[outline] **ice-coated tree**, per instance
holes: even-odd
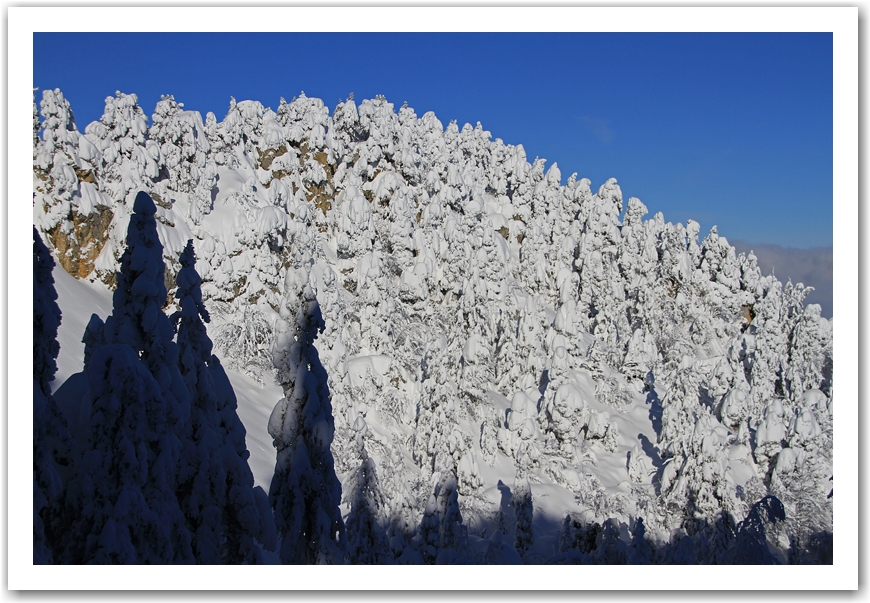
[[[772,565],[781,564],[780,560],[771,551],[767,541],[766,525],[772,525],[786,519],[785,510],[781,502],[775,496],[766,496],[754,504],[746,518],[738,526],[734,545],[729,558],[731,564]]]
[[[182,445],[177,488],[178,499],[192,535],[192,548],[197,563],[207,564],[226,563],[261,563],[264,557],[257,541],[263,529],[253,490],[253,476],[247,462],[249,455],[245,442],[245,430],[236,412],[237,405],[234,392],[217,357],[212,354],[212,344],[204,325],[211,319],[202,301],[201,280],[195,268],[195,255],[191,239],[180,257],[181,268],[176,279],[178,285],[176,295],[181,309],[172,316],[176,325],[179,354],[179,368],[190,395],[190,415],[182,434]]]
[[[133,94],[112,96],[103,119],[78,134],[68,103],[52,90],[44,107],[44,129],[35,119],[34,222],[68,267],[63,237],[80,257],[79,271],[110,277],[122,252],[125,223],[138,190],[154,191],[157,226],[173,260],[195,233],[202,295],[213,316],[208,330],[224,366],[266,382],[274,368],[287,396],[275,415],[280,474],[272,500],[299,501],[299,517],[323,518],[300,501],[316,497],[298,482],[325,484],[321,508],[337,508],[336,482],[319,471],[350,477],[363,464],[354,445],[353,421],[362,413],[373,430],[396,437],[367,441],[386,501],[381,520],[397,561],[438,560],[447,513],[438,479],[453,473],[461,490],[465,522],[476,527],[483,490],[507,468],[535,469],[545,483],[575,491],[599,522],[642,513],[650,548],[665,551],[660,559],[716,563],[714,539],[728,540],[713,528],[721,513],[745,517],[750,502],[772,493],[781,500],[790,519],[776,527],[794,538],[795,558],[824,557],[824,534],[831,531],[832,322],[803,304],[806,288],[761,275],[754,254],[737,254],[715,227],[702,239],[698,223],[671,224],[633,197],[624,206],[617,180],[595,183],[572,174],[563,186],[559,167],[494,137],[480,125],[443,124],[434,116],[379,99],[341,103],[331,115],[322,101],[302,96],[271,111],[255,100],[233,101],[222,123],[210,113],[203,123],[167,96],[155,110],[151,130]],[[85,335],[85,363],[92,366],[103,346],[132,342],[157,380],[175,426],[179,417],[170,394],[186,382],[155,360],[168,358],[147,340],[162,330],[165,293],[146,293],[147,276],[136,294],[150,301],[136,316],[157,326],[119,340],[117,320],[93,321]],[[601,526],[589,519],[574,530],[567,560],[593,562]],[[317,299],[326,326],[304,355],[296,319],[301,306]],[[500,526],[503,541],[475,542],[500,559],[514,541],[514,516]],[[610,467],[632,486],[619,492],[595,482]],[[279,516],[283,536],[295,547],[299,530]],[[659,540],[679,527],[687,537],[666,546]],[[230,428],[238,456],[244,456],[243,434]],[[650,421],[640,442],[634,441],[636,420]],[[331,509],[318,526],[337,525]],[[442,563],[459,559],[455,550],[441,557]],[[301,527],[306,544],[316,529]],[[332,414],[321,409],[328,390]],[[353,502],[348,480],[344,502]],[[478,455],[490,466],[479,472]]]
[[[638,517],[633,531],[631,545],[628,551],[628,555],[627,560],[629,564],[638,565],[647,565],[652,564],[653,552],[646,538],[646,529],[642,518]]]
[[[127,94],[116,91],[115,97],[106,97],[104,112],[100,120],[90,123],[85,130],[85,137],[100,153],[100,165],[97,170],[102,189],[109,193],[115,202],[129,202],[129,195],[138,190],[149,190],[153,182],[159,175],[160,147],[155,141],[148,140],[147,118],[138,103],[137,94]]]
[[[533,514],[533,505],[531,489],[527,477],[516,479],[516,484],[511,503],[515,510],[516,518],[516,526],[514,547],[518,554],[522,557],[532,548],[533,542],[532,524]]]
[[[149,131],[149,138],[160,145],[161,168],[165,170],[164,174],[173,190],[181,192],[192,192],[204,168],[209,147],[203,128],[202,120],[198,112],[183,111],[184,103],[178,103],[172,95],[162,95],[152,116],[152,125]]]
[[[440,489],[438,502],[441,519],[441,549],[450,549],[460,553],[464,552],[467,545],[467,529],[463,522],[458,502],[458,486],[455,476],[449,473],[442,477],[440,484]]]
[[[433,564],[438,556],[441,548],[440,539],[440,520],[437,497],[438,491],[438,487],[436,484],[436,490],[429,497],[425,506],[423,515],[419,529],[419,537],[420,541],[419,546],[422,559],[425,564]]]
[[[121,257],[116,289],[113,295],[113,313],[105,320],[104,335],[107,344],[116,343],[132,346],[155,379],[166,402],[169,413],[166,418],[174,432],[179,434],[189,416],[189,394],[178,365],[178,347],[174,340],[175,330],[172,322],[162,309],[168,301],[164,275],[166,270],[163,258],[163,246],[158,236],[155,204],[148,194],[140,191],[136,197],[127,232],[126,249]]]
[[[102,329],[105,345],[90,351],[85,371],[89,387],[90,426],[75,478],[68,489],[67,505],[75,518],[65,535],[66,544],[65,563],[192,563],[191,538],[175,492],[181,446],[178,438],[189,413],[189,396],[178,367],[178,350],[172,339],[174,332],[171,321],[161,310],[166,298],[162,252],[154,220],[155,206],[147,193],[138,194],[127,234],[127,248],[122,257],[113,304],[113,312]]]
[[[611,518],[605,521],[600,532],[597,537],[596,548],[596,555],[598,563],[606,565],[623,565],[627,563],[629,550],[625,543],[620,539],[619,530],[619,525],[616,519]]]
[[[704,557],[701,561],[705,563],[718,565],[727,564],[734,541],[736,530],[735,521],[730,513],[720,512],[715,518],[711,526],[705,530],[703,534],[706,540],[706,549],[703,553]]]
[[[298,304],[292,333],[285,333],[284,345],[291,350],[286,357],[283,378],[285,397],[275,406],[269,419],[268,430],[277,449],[277,461],[269,493],[280,541],[280,558],[284,564],[337,564],[343,561],[346,542],[345,527],[340,514],[341,486],[336,476],[333,456],[330,447],[335,431],[327,373],[320,361],[314,340],[325,327],[315,293],[307,285]]]
[[[33,434],[33,520],[34,564],[52,563],[56,558],[62,532],[63,472],[72,468],[73,443],[67,428],[66,419],[52,396],[51,385],[57,370],[56,360],[59,350],[57,333],[61,318],[52,272],[55,262],[34,227],[33,238]]]
[[[393,562],[392,553],[380,521],[385,505],[384,495],[381,491],[374,461],[366,452],[364,440],[368,432],[364,418],[359,416],[353,426],[360,464],[352,478],[352,492],[351,509],[346,523],[347,539],[347,562],[353,565],[387,564]]]

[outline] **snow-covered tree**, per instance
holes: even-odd
[[[175,493],[181,449],[178,437],[189,414],[189,396],[178,368],[178,350],[172,339],[174,332],[171,322],[161,309],[166,300],[162,246],[157,238],[154,203],[146,193],[138,194],[127,233],[127,249],[122,258],[113,310],[103,329],[104,346],[91,350],[85,371],[89,387],[90,422],[86,443],[75,479],[71,483],[66,502],[76,516],[65,536],[67,544],[65,561],[75,563],[190,563],[194,560],[190,545],[191,537]]]
[[[419,546],[422,559],[425,564],[433,564],[440,553],[441,547],[440,535],[441,531],[440,518],[436,489],[429,497],[424,509],[423,515],[419,529]]]
[[[52,272],[55,263],[34,227],[33,240],[33,395],[33,461],[34,564],[51,563],[57,559],[63,528],[62,521],[63,484],[62,473],[72,469],[72,443],[65,418],[52,395],[51,385],[57,370],[56,360],[59,350],[57,333],[61,318]]]
[[[284,385],[285,397],[275,406],[269,419],[268,430],[277,449],[276,467],[269,494],[281,543],[280,556],[283,563],[342,563],[346,544],[345,527],[340,514],[341,487],[336,475],[331,447],[335,429],[327,375],[313,341],[325,327],[319,305],[312,290],[306,287],[296,313],[292,333],[286,333],[282,344],[289,349]]]
[[[139,192],[136,197],[127,232],[126,249],[121,257],[116,289],[113,295],[113,312],[106,320],[104,334],[106,343],[116,343],[130,346],[136,351],[156,380],[169,411],[167,421],[176,434],[180,433],[189,415],[189,394],[178,365],[178,346],[173,340],[175,332],[172,322],[162,309],[168,301],[165,280],[165,266],[163,258],[163,246],[158,236],[155,204],[147,193]]]
[[[84,137],[75,129],[71,108],[57,91],[49,92],[34,142],[34,222],[65,269],[79,278],[99,277],[110,284],[123,250],[126,223],[137,190],[154,192],[156,228],[172,266],[161,274],[168,289],[184,242],[195,237],[202,296],[211,313],[210,335],[224,365],[266,383],[275,375],[287,394],[273,417],[280,472],[273,496],[290,515],[278,517],[287,556],[300,540],[309,561],[328,557],[307,548],[314,537],[343,561],[336,481],[322,474],[354,475],[363,464],[355,445],[354,421],[361,414],[375,432],[395,435],[366,440],[385,498],[379,521],[398,562],[457,562],[461,555],[441,542],[447,507],[439,480],[454,475],[471,536],[482,534],[490,478],[533,470],[541,480],[572,493],[569,513],[585,505],[591,512],[574,532],[586,534],[560,562],[598,562],[602,550],[619,548],[601,525],[642,514],[655,561],[719,562],[728,531],[717,517],[746,515],[747,502],[776,494],[789,516],[779,527],[793,540],[794,559],[821,559],[831,524],[830,479],[833,405],[832,322],[802,303],[809,288],[762,275],[754,254],[738,254],[715,227],[702,239],[698,222],[671,224],[633,197],[626,204],[615,178],[601,184],[571,175],[564,184],[559,165],[528,159],[522,146],[507,145],[480,125],[447,123],[380,98],[358,102],[350,98],[331,113],[322,101],[302,95],[271,110],[255,100],[233,101],[222,123],[211,113],[203,121],[167,96],[156,106],[150,130],[134,95],[115,95]],[[166,348],[162,312],[178,302],[156,286],[137,315],[156,326],[119,336],[119,319],[93,320],[85,334],[85,359],[89,367],[104,346],[132,342],[157,380],[176,429],[188,423],[173,397],[186,381],[167,367],[194,366]],[[315,348],[297,321],[315,299],[325,321]],[[492,559],[505,559],[514,538],[512,517],[485,545]],[[319,515],[300,501],[316,498],[289,477],[323,485]],[[631,486],[625,491],[604,487],[598,477],[612,470]],[[229,428],[239,458],[245,455],[244,434]],[[298,539],[301,516],[321,522]],[[623,464],[639,426],[642,437]],[[660,540],[681,528],[671,544]],[[481,473],[478,455],[490,466]]]
[[[126,94],[116,91],[116,96],[105,98],[105,109],[101,119],[88,125],[85,130],[85,138],[100,152],[101,162],[97,170],[102,187],[117,203],[130,203],[132,193],[143,189],[150,190],[153,182],[159,175],[160,147],[157,142],[148,140],[147,118],[138,103],[137,94]]]
[[[629,564],[642,565],[647,565],[652,563],[653,553],[646,538],[646,529],[642,518],[638,517],[635,523],[634,529],[632,532],[632,539],[628,554],[627,560]]]
[[[393,562],[391,550],[380,522],[386,504],[380,488],[374,461],[367,453],[364,442],[368,429],[362,416],[359,416],[354,424],[360,465],[353,477],[350,489],[353,493],[351,503],[351,510],[346,523],[347,539],[347,562],[354,565],[367,564],[384,564]]]
[[[736,534],[734,547],[731,552],[730,561],[734,564],[773,565],[781,563],[777,556],[771,551],[767,536],[767,526],[775,524],[786,519],[784,507],[780,501],[774,496],[767,496],[754,504],[746,518],[738,525]]]
[[[533,542],[532,524],[533,514],[533,505],[530,485],[527,478],[517,480],[511,503],[515,509],[516,519],[516,524],[514,548],[522,558],[532,548]]]
[[[181,309],[172,317],[176,325],[180,371],[190,394],[190,416],[182,435],[182,446],[177,489],[179,502],[193,537],[192,546],[196,563],[260,563],[263,558],[258,539],[263,529],[253,490],[253,476],[247,462],[248,454],[245,442],[245,430],[236,412],[236,398],[219,360],[212,353],[212,345],[203,323],[211,320],[203,304],[192,241],[189,241],[180,259],[181,269],[177,276],[177,297]]]

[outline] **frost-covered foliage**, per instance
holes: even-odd
[[[275,407],[269,419],[268,430],[277,449],[277,461],[269,494],[281,543],[280,556],[283,563],[342,563],[346,546],[345,527],[339,512],[341,487],[335,472],[333,456],[330,447],[334,433],[334,422],[326,371],[320,362],[314,341],[324,327],[319,305],[310,288],[306,288],[298,301],[292,332],[285,332],[278,345],[288,350],[287,359],[281,366],[285,396]]]
[[[231,101],[224,120],[187,110],[171,96],[161,99],[149,126],[134,94],[107,98],[105,115],[79,135],[60,91],[45,92],[34,160],[35,222],[67,269],[81,277],[111,281],[126,246],[123,236],[134,190],[152,191],[158,204],[154,214],[171,287],[178,256],[191,238],[212,340],[226,367],[267,383],[276,378],[286,392],[269,427],[279,451],[271,501],[284,509],[276,515],[284,559],[338,562],[343,559],[339,485],[364,466],[355,444],[357,417],[366,417],[366,453],[385,497],[379,521],[396,561],[434,563],[445,548],[441,478],[455,476],[456,505],[480,562],[504,558],[515,536],[512,521],[495,532],[495,481],[520,476],[558,489],[560,496],[535,500],[535,515],[582,517],[581,526],[600,526],[603,550],[597,558],[572,540],[561,562],[646,559],[648,543],[653,562],[722,559],[718,551],[730,538],[727,517],[745,517],[753,501],[775,494],[787,512],[781,528],[803,559],[822,559],[833,517],[830,490],[833,412],[832,322],[803,302],[810,288],[763,275],[753,254],[738,254],[714,226],[705,237],[696,221],[674,224],[623,192],[613,177],[599,185],[547,163],[473,125],[442,124],[432,112],[419,116],[408,105],[397,109],[383,97],[357,102],[351,97],[332,110],[304,93],[272,110],[256,100]],[[291,494],[288,478],[328,474],[322,498]],[[311,546],[286,538],[303,520],[317,523],[306,534]],[[553,551],[538,550],[549,537],[535,540],[525,558],[543,562]],[[88,354],[101,343],[97,324],[88,334]],[[323,322],[314,328],[305,313],[316,307]]]
[[[89,389],[86,402],[90,418],[87,437],[78,470],[67,491],[67,504],[74,518],[66,533],[66,563],[192,563],[191,535],[175,494],[181,450],[179,438],[189,414],[189,395],[178,366],[178,353],[171,321],[161,310],[166,298],[163,274],[162,247],[157,236],[154,204],[145,192],[137,196],[127,235],[127,249],[122,257],[113,311],[102,330],[103,346],[89,351],[89,363],[84,367]],[[92,320],[89,331],[99,328]]]
[[[57,333],[61,318],[52,272],[55,262],[34,227],[33,240],[33,359],[34,374],[33,385],[33,476],[34,564],[52,563],[58,555],[62,530],[61,518],[63,498],[63,472],[72,468],[72,441],[68,431],[66,419],[52,396],[50,384],[54,379],[57,369],[56,359],[59,351]]]
[[[360,465],[346,490],[352,492],[351,509],[346,522],[347,536],[347,562],[354,565],[365,564],[387,564],[393,561],[392,552],[381,524],[386,504],[379,482],[375,465],[365,448],[364,439],[368,430],[364,419],[361,415],[354,424]]]
[[[780,562],[768,546],[766,525],[772,525],[786,518],[784,507],[778,499],[772,496],[767,496],[755,504],[746,518],[738,527],[731,559],[734,564],[779,564]]]
[[[237,404],[235,395],[219,361],[212,353],[212,345],[204,324],[211,319],[203,304],[200,286],[201,280],[195,269],[195,256],[191,240],[180,257],[181,269],[177,276],[177,297],[180,309],[173,317],[176,326],[180,371],[190,395],[190,415],[183,432],[177,484],[178,499],[192,535],[192,547],[196,563],[261,563],[264,557],[256,538],[266,541],[262,534],[264,527],[254,496],[253,476],[247,462],[249,455],[245,441],[245,430],[236,413]]]
[[[515,540],[514,547],[521,557],[532,548],[533,540],[532,528],[533,510],[533,505],[531,489],[527,479],[519,481],[513,495],[512,504],[515,510],[516,520]]]

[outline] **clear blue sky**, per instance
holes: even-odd
[[[79,129],[101,116],[105,97],[118,90],[136,93],[149,119],[161,94],[171,94],[187,108],[224,118],[230,97],[258,100],[275,109],[281,96],[289,100],[303,90],[331,107],[353,92],[357,102],[381,93],[398,108],[405,100],[419,115],[433,110],[442,122],[478,123],[508,144],[523,144],[530,160],[537,156],[558,162],[564,180],[574,171],[598,185],[616,176],[626,197],[635,196],[673,222],[695,219],[702,225],[702,238],[715,223],[728,239],[806,248],[832,245],[832,34],[803,33],[765,34],[554,34],[159,34],[38,33],[34,35],[34,87],[60,88],[71,102]]]

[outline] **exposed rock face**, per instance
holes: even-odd
[[[76,211],[72,211],[67,219],[48,231],[49,239],[54,247],[56,257],[61,266],[69,273],[77,278],[86,278],[94,271],[95,261],[102,251],[108,239],[110,227],[114,214],[111,208],[104,206],[99,206],[91,213],[83,215]]]

